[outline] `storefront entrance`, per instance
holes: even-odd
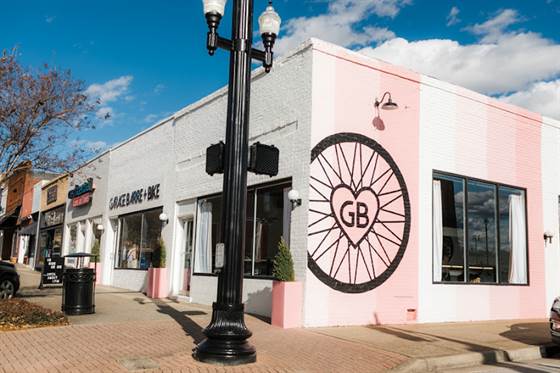
[[[181,284],[181,288],[179,294],[185,296],[190,296],[190,289],[192,270],[192,259],[193,241],[193,237],[194,223],[192,218],[189,218],[183,221],[183,227],[185,236],[185,240],[183,245],[184,249],[183,253],[183,272],[181,277],[182,281]]]
[[[44,262],[45,257],[57,256],[61,255],[62,241],[62,226],[57,227],[41,231],[40,235],[39,244],[39,252],[38,259],[35,266],[36,268],[40,268],[42,269]]]

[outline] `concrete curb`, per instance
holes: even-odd
[[[391,370],[390,373],[414,373],[443,371],[451,369],[482,365],[489,365],[502,362],[519,362],[533,360],[553,355],[560,352],[560,347],[551,343],[546,345],[529,347],[511,350],[492,350],[481,352],[476,352],[436,357],[413,359]]]

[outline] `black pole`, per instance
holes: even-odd
[[[224,243],[224,266],[218,277],[217,300],[213,305],[212,322],[203,330],[207,338],[194,349],[194,357],[203,362],[232,365],[256,362],[256,349],[246,341],[252,334],[244,323],[244,306],[242,302],[243,276],[243,265],[245,242],[248,146],[248,130],[250,97],[253,0],[235,0],[233,13],[232,44],[230,56],[228,101],[223,189],[222,197],[223,211],[221,223]]]

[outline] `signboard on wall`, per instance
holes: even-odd
[[[93,179],[88,177],[87,181],[80,185],[76,185],[73,189],[68,192],[68,198],[72,200],[72,207],[77,207],[89,204],[91,202],[91,198],[94,190]]]
[[[52,204],[50,203],[56,202],[57,199],[58,185],[53,185],[47,189],[47,204]]]
[[[378,143],[369,137],[352,133],[341,133],[326,137],[312,149],[310,173],[308,253],[308,267],[318,279],[331,288],[345,293],[360,293],[379,287],[389,278],[399,265],[407,247],[410,230],[410,204],[407,186],[397,165],[389,153]]]
[[[43,213],[43,216],[41,220],[41,227],[48,227],[62,224],[64,221],[64,206],[60,206],[60,207],[54,209]]]
[[[140,188],[136,190],[118,195],[111,198],[109,204],[109,209],[111,210],[136,204],[141,204],[146,201],[150,201],[159,199],[160,195],[160,184],[154,184],[156,185],[149,186],[145,188]]]

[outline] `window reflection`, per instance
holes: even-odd
[[[490,184],[474,181],[469,181],[467,185],[468,215],[468,276],[469,282],[477,283],[486,282],[496,282],[496,207],[495,186]]]
[[[434,174],[433,189],[433,278],[435,282],[499,283],[508,284],[527,284],[528,278],[527,255],[526,206],[524,190],[481,181],[477,181],[457,176]]]
[[[443,232],[442,265],[442,281],[464,281],[464,235],[463,228],[464,204],[463,200],[464,188],[463,182],[460,178],[450,177],[439,177],[441,185],[442,213]]]

